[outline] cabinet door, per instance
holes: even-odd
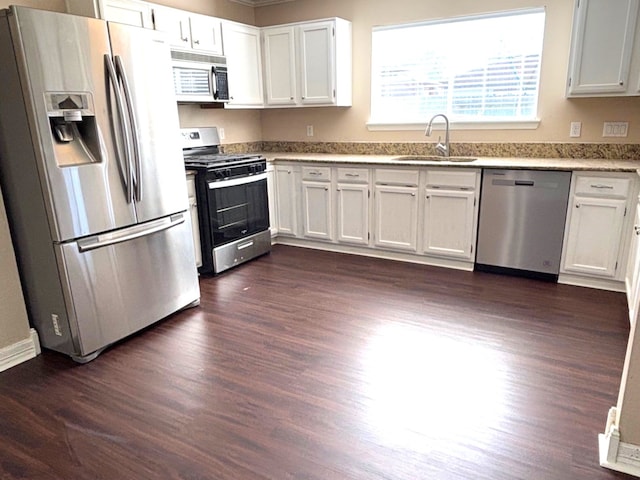
[[[145,28],[153,29],[153,24],[151,10],[147,3],[128,0],[106,0],[104,4],[104,11],[105,20]]]
[[[580,0],[574,16],[574,26],[568,95],[593,94],[621,94],[627,92],[634,34],[637,21],[639,0]]]
[[[155,25],[155,29],[166,33],[171,46],[183,49],[191,49],[191,38],[189,17],[189,13],[178,9],[154,5],[153,12]]]
[[[211,54],[219,55],[223,55],[223,48],[221,28],[221,23],[219,19],[203,15],[190,14],[189,19],[191,42],[191,48],[198,50],[205,51]]]
[[[202,266],[202,257],[200,236],[199,227],[199,222],[197,204],[195,189],[195,180],[193,175],[187,175],[187,182],[188,202],[190,214],[193,240],[196,262],[196,266],[198,267]]]
[[[375,246],[416,252],[417,248],[417,187],[411,187],[376,185],[375,190]]]
[[[227,60],[230,95],[230,99],[226,106],[249,106],[260,107],[264,105],[262,73],[260,32],[259,28],[228,22],[223,22],[223,35]]]
[[[332,240],[332,235],[331,227],[332,221],[331,196],[330,183],[326,182],[302,182],[303,202],[304,230],[305,237],[327,240]]]
[[[634,224],[625,278],[625,284],[628,302],[630,321],[634,325],[640,305],[640,203],[637,203]]]
[[[265,28],[262,33],[264,41],[264,45],[266,102],[269,105],[290,105],[296,103],[296,72],[294,27],[277,27],[275,28]]]
[[[626,200],[616,199],[589,198],[576,196],[571,205],[571,216],[567,240],[564,269],[569,272],[585,273],[605,277],[615,277],[616,269],[620,245],[621,232],[625,213]]]
[[[152,10],[149,5],[145,2],[134,0],[65,0],[66,12],[71,14],[96,18],[134,26],[152,29],[154,28],[153,23]]]
[[[425,208],[424,229],[424,253],[433,255],[468,259],[472,259],[472,252],[475,200],[475,191],[458,191],[434,189],[427,189]]]
[[[271,235],[274,236],[277,234],[277,209],[276,186],[276,180],[275,169],[270,165],[268,164],[266,174],[267,172],[267,184],[269,207],[269,218]]]
[[[365,184],[337,184],[337,238],[338,242],[365,245],[369,244],[369,187]]]
[[[335,97],[335,69],[334,22],[314,22],[298,27],[300,59],[300,92],[302,104],[333,104]]]
[[[276,166],[276,182],[277,204],[277,222],[278,234],[297,235],[297,202],[298,196],[296,193],[296,176],[291,166]]]

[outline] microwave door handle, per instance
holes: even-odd
[[[211,70],[211,76],[212,88],[213,98],[216,99],[218,98],[217,81],[217,76],[216,67],[212,65]]]
[[[130,141],[128,129],[125,119],[124,105],[119,88],[119,85],[114,65],[109,54],[105,54],[104,57],[106,70],[114,92],[119,120],[120,134],[123,140],[125,153],[124,158],[125,162],[121,161],[123,156],[116,138],[115,143],[115,147],[116,155],[123,178],[123,184],[127,200],[127,203],[132,203],[133,199],[132,181],[132,177],[130,157]]]
[[[139,133],[134,110],[130,85],[126,73],[121,57],[116,55],[114,58],[115,62],[116,70],[122,80],[124,95],[128,112],[128,116],[131,127],[130,137],[133,148],[133,164],[134,168],[133,179],[133,183],[135,191],[135,199],[138,201],[142,200],[142,188],[140,152],[138,135]]]

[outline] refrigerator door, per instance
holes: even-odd
[[[160,32],[113,23],[108,24],[114,61],[122,84],[122,91],[129,104],[129,121],[134,139],[134,167],[136,208],[138,220],[142,222],[187,209],[187,196],[182,152],[179,142],[179,123],[171,73],[170,52],[164,35]]]
[[[118,231],[56,246],[58,259],[61,264],[61,271],[66,272],[67,296],[72,307],[69,313],[70,331],[77,336],[75,344],[80,346],[80,351],[71,354],[81,359],[124,337],[161,319],[199,299],[199,286],[193,258],[190,218],[185,212]]]
[[[12,34],[20,65],[25,101],[32,106],[30,113],[31,133],[40,180],[44,193],[52,240],[62,241],[124,227],[136,223],[134,204],[127,201],[127,172],[125,152],[117,148],[113,130],[117,118],[110,113],[115,110],[113,93],[107,90],[104,54],[111,54],[106,24],[99,20],[13,6],[14,15],[11,19]]]

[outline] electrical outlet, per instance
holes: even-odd
[[[572,137],[580,137],[581,135],[581,122],[571,122],[570,127],[570,132],[569,136]]]
[[[628,129],[628,122],[604,122],[603,129],[603,137],[627,137]]]
[[[313,137],[314,135],[314,129],[313,125],[307,125],[306,128],[306,133],[308,137]]]
[[[223,127],[219,127],[218,130],[220,140],[224,140],[225,138],[225,129]]]

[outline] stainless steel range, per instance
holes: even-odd
[[[271,248],[267,187],[266,162],[264,157],[254,154],[225,154],[221,152],[219,136],[216,127],[181,129],[185,165],[186,169],[196,171],[195,181],[202,254],[202,265],[199,269],[201,274],[219,273],[266,253],[270,252]]]

